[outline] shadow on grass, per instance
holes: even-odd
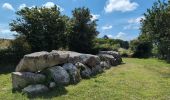
[[[66,90],[64,86],[59,86],[51,90],[49,90],[49,91],[45,93],[37,94],[28,95],[26,96],[30,99],[39,99],[37,98],[46,99],[50,99],[54,97],[63,96],[61,95],[66,95],[68,91]]]

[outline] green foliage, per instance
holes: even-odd
[[[146,40],[151,41],[155,47],[156,48],[157,48],[158,53],[158,57],[163,59],[167,59],[165,60],[170,61],[170,7],[170,3],[166,4],[168,3],[161,2],[160,0],[157,1],[159,2],[155,2],[151,9],[149,9],[148,8],[147,13],[143,14],[145,15],[145,19],[142,21],[141,36],[139,36]]]
[[[151,42],[143,41],[142,41],[138,39],[139,40],[134,40],[130,42],[130,49],[134,52],[133,57],[143,58],[147,58],[151,56],[152,54],[152,43]]]
[[[120,53],[121,57],[132,57],[133,53],[130,49],[119,48],[118,51]]]
[[[0,50],[0,63],[15,63],[19,61],[23,56],[24,55],[30,53],[31,51],[30,45],[27,43],[23,37],[18,37],[14,40],[11,40],[11,42],[9,46],[7,48],[3,49]]]
[[[119,39],[112,39],[100,38],[96,38],[94,42],[95,43],[95,47],[94,47],[96,51],[104,51],[111,50],[118,51],[120,48],[127,49],[129,48],[129,44],[128,41],[124,41]]]
[[[23,55],[30,53],[31,53],[31,48],[27,41],[26,41],[25,37],[16,37],[16,39],[11,42],[11,44],[10,48],[12,51],[13,52],[14,52],[16,57],[19,59],[23,57]]]
[[[93,47],[94,46],[93,41],[96,37],[98,35],[98,31],[96,29],[96,20],[93,21],[91,20],[92,16],[89,9],[84,7],[82,8],[77,8],[72,11],[73,17],[71,20],[72,24],[72,31],[68,36],[68,41],[69,49],[74,51],[86,53],[92,52],[91,51]]]
[[[105,36],[104,34],[103,39],[109,39],[109,38],[106,34]]]
[[[32,51],[40,51],[44,50],[49,51],[53,49],[57,49],[61,47],[65,47],[66,41],[66,37],[65,39],[67,27],[67,23],[69,20],[67,16],[61,15],[61,14],[58,7],[56,6],[51,8],[39,7],[41,8],[36,7],[31,8],[25,7],[25,8],[18,11],[16,13],[19,17],[11,23],[10,22],[11,29],[12,31],[16,31],[17,32],[19,37],[24,37],[28,43],[31,47]]]

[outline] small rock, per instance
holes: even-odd
[[[120,54],[118,52],[114,51],[100,51],[99,54],[103,54],[112,55],[115,59],[117,64],[121,64],[122,63],[122,59]]]
[[[50,82],[49,87],[50,88],[52,89],[56,87],[56,83],[54,82]]]
[[[80,71],[76,66],[71,63],[67,63],[62,66],[69,74],[70,76],[70,83],[76,84],[76,83],[80,82],[81,78],[80,73]]]
[[[92,68],[92,75],[96,75],[103,72],[103,68],[99,65],[98,65]]]
[[[99,54],[100,59],[103,61],[109,62],[112,66],[115,66],[119,63],[117,63],[115,58],[111,55],[105,54]]]
[[[48,91],[49,90],[46,86],[41,84],[36,84],[38,85],[30,85],[26,87],[23,89],[22,90],[23,93],[31,94],[35,94],[44,93]]]
[[[104,69],[110,69],[111,67],[110,63],[108,62],[110,61],[102,61],[101,63],[100,61],[100,66]]]
[[[12,72],[12,84],[13,90],[19,90],[23,88],[28,85],[32,84],[43,83],[44,82],[46,78],[45,75],[41,74],[37,74],[29,72]]]
[[[86,79],[91,77],[91,75],[92,73],[90,68],[83,64],[79,62],[78,62],[75,64],[77,68],[80,68],[81,77]]]
[[[52,67],[48,69],[47,68],[46,75],[47,73],[48,77],[52,77],[50,78],[52,79],[56,82],[55,83],[62,85],[68,85],[70,81],[70,79],[69,75],[65,69],[60,66],[55,66],[53,67]]]

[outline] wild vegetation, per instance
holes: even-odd
[[[170,2],[166,3],[159,0],[157,1],[159,2],[155,2],[153,6],[149,9],[147,11],[144,15],[145,18],[141,21],[141,33],[138,39],[139,40],[134,40],[133,42],[135,50],[133,50],[137,52],[134,52],[138,54],[142,53],[148,57],[149,57],[154,54],[155,57],[166,60],[166,61],[170,61],[170,30],[169,32],[170,24],[170,12],[169,14],[170,8]],[[142,58],[142,55],[138,55],[136,56],[141,56]],[[153,54],[151,54],[152,52],[153,49]]]
[[[17,18],[10,23],[11,31],[15,31],[18,33],[13,40],[0,39],[0,91],[0,99],[43,99],[57,99],[61,100],[70,99],[92,100],[97,99],[117,99],[121,100],[124,99],[128,100],[139,99],[146,100],[144,99],[159,100],[170,100],[170,64],[164,61],[170,62],[170,12],[170,2],[166,3],[159,0],[144,14],[144,19],[141,20],[141,28],[140,35],[138,38],[131,41],[125,41],[118,39],[111,39],[106,35],[102,38],[97,38],[99,33],[97,30],[97,20],[91,20],[92,16],[90,10],[84,7],[82,8],[75,8],[72,12],[72,17],[69,17],[61,13],[59,8],[56,6],[51,8],[39,7],[34,7],[30,8],[26,7],[16,12]],[[48,93],[34,96],[30,96],[25,94],[16,93],[12,93],[11,78],[10,72],[14,70],[18,62],[24,55],[32,52],[41,51],[50,51],[53,50],[70,50],[85,53],[97,54],[100,50],[111,50],[118,51],[122,56],[129,57],[137,57],[135,58],[123,58],[124,64],[120,65],[117,67],[113,67],[109,70],[107,70],[103,73],[96,76],[91,79],[83,80],[77,85],[70,85],[65,87],[58,87],[54,90]],[[156,58],[149,58],[154,56]],[[162,59],[162,60],[155,59],[157,58]],[[147,58],[149,59],[141,59],[143,58]]]

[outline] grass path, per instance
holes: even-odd
[[[38,99],[44,99],[65,100],[117,100],[170,100],[170,64],[166,64],[165,62],[154,59],[139,59],[125,58],[124,61],[127,64],[123,64],[117,67],[114,67],[95,77],[88,80],[82,80],[79,84],[75,85],[70,85],[64,88],[59,88],[55,91],[42,95],[33,98]],[[0,77],[0,100],[18,100],[29,99],[26,95],[22,95],[19,93],[12,94],[11,89],[11,83],[10,74],[1,74]]]

